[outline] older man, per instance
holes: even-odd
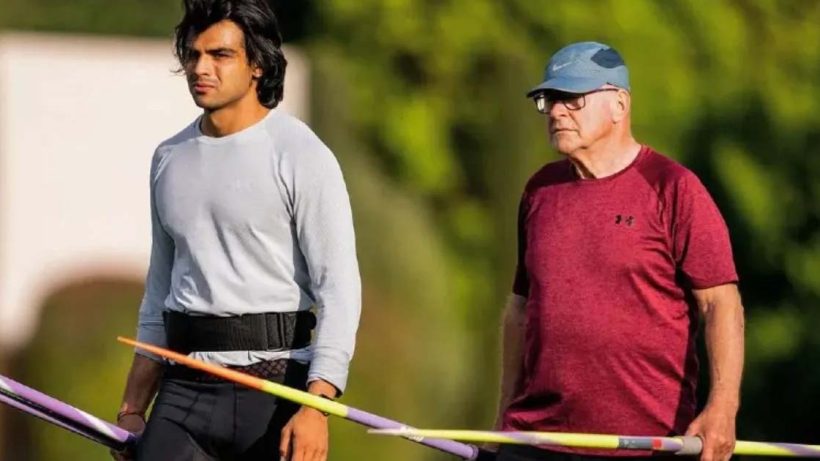
[[[743,359],[743,313],[727,227],[709,193],[691,171],[634,139],[630,128],[631,96],[627,67],[618,52],[606,45],[585,41],[561,49],[549,60],[543,82],[528,93],[545,119],[552,147],[566,158],[543,166],[528,182],[520,202],[518,266],[512,294],[504,312],[502,389],[497,426],[503,429],[641,435],[698,435],[704,440],[703,461],[729,459],[733,447]],[[543,449],[506,446],[499,451],[499,460],[579,460],[610,456],[646,456],[651,453],[567,449],[560,453]],[[700,316],[704,319],[711,384],[708,401],[698,416],[696,409],[696,336]]]

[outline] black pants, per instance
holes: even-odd
[[[168,372],[164,377],[145,431],[136,449],[136,461],[263,461],[279,460],[280,431],[298,409],[298,405],[241,385],[220,381],[196,379],[192,377],[185,379],[170,378]],[[289,360],[284,373],[263,378],[297,388],[305,390],[308,366]]]
[[[670,461],[675,460],[680,461],[693,460],[693,457],[685,457],[670,455],[659,455],[648,457],[613,457],[599,456],[579,455],[563,453],[540,449],[532,446],[514,445],[502,445],[499,450],[496,461],[656,461],[665,460]]]

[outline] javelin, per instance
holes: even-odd
[[[217,365],[207,363],[163,348],[122,337],[117,337],[118,341],[150,352],[186,366],[204,371],[229,381],[235,382],[260,391],[339,417],[373,428],[383,429],[408,427],[401,423],[299,390]],[[468,460],[479,460],[491,455],[475,446],[450,440],[408,438],[413,441]]]
[[[0,374],[0,401],[12,407],[113,449],[120,451],[137,441],[135,435],[85,412],[15,381]]]
[[[4,403],[7,405],[20,411],[39,418],[50,423],[98,443],[118,450],[121,446],[113,444],[109,445],[108,440],[101,437],[97,434],[87,432],[83,429],[74,426],[56,417],[51,416],[46,412],[40,410],[36,407],[26,403],[19,401],[7,396],[6,394],[0,393],[0,402]]]
[[[370,430],[369,433],[407,437],[429,437],[462,441],[566,447],[607,449],[646,450],[670,453],[678,455],[698,455],[702,450],[702,440],[698,437],[687,436],[674,437],[630,436],[544,432],[515,432],[452,430],[434,430],[403,428],[383,430]],[[820,445],[742,441],[736,441],[733,454],[740,455],[820,458]]]

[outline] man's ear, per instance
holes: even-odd
[[[629,113],[631,104],[631,95],[626,91],[620,90],[617,92],[617,96],[612,103],[612,120],[614,123],[618,123],[627,117]]]

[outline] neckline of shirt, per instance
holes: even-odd
[[[203,133],[200,127],[203,115],[198,116],[194,122],[195,137],[198,142],[215,145],[228,143],[238,139],[241,139],[251,134],[264,128],[269,118],[271,118],[276,110],[276,108],[273,108],[261,119],[255,123],[237,132],[225,136],[217,137],[209,136]]]
[[[585,179],[579,177],[571,161],[567,160],[568,172],[572,179],[572,184],[585,185],[589,185],[604,184],[615,180],[632,170],[636,165],[640,163],[649,151],[649,146],[641,144],[638,154],[635,157],[628,165],[619,171],[611,175],[601,178],[589,178]]]

